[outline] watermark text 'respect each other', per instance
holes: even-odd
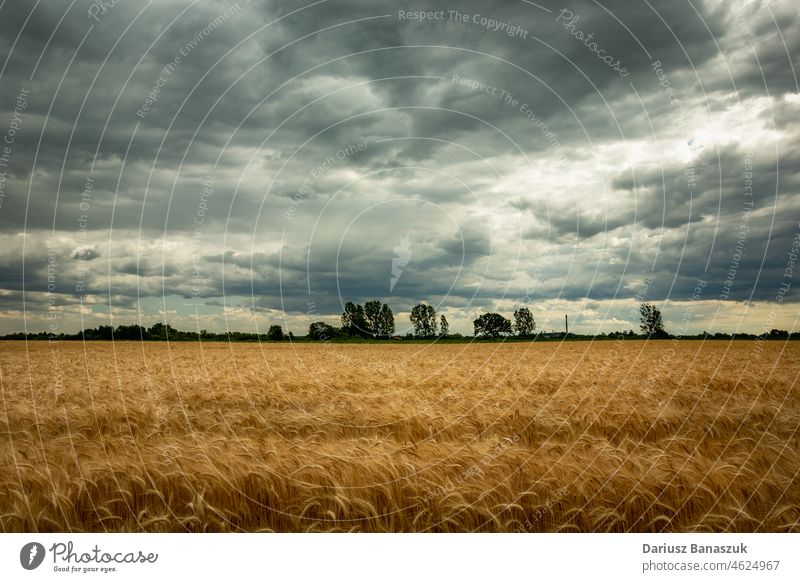
[[[292,194],[288,208],[284,213],[284,218],[288,220],[293,219],[300,204],[304,199],[308,198],[312,191],[315,182],[319,179],[332,168],[342,161],[354,155],[362,152],[366,150],[368,146],[368,142],[364,141],[346,145],[340,148],[336,151],[335,156],[326,157],[321,163],[311,170],[295,193]]]

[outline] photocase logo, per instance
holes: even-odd
[[[30,542],[23,546],[20,552],[20,562],[23,568],[27,570],[33,570],[40,566],[45,557],[45,549],[43,545],[37,542]]]
[[[395,256],[392,260],[391,276],[389,288],[390,293],[392,292],[403,272],[403,268],[407,266],[412,256],[410,236],[406,235],[401,237],[399,245],[394,247],[393,249]]]

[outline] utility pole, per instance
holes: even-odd
[[[569,331],[568,330],[568,315],[565,314],[565,335],[568,335]]]

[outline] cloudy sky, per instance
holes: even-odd
[[[0,333],[166,321],[182,329],[262,331],[273,322],[302,335],[312,320],[336,321],[345,301],[384,300],[395,310],[398,332],[406,331],[410,306],[426,300],[448,315],[452,331],[472,333],[471,322],[480,312],[530,306],[541,329],[560,329],[567,313],[574,331],[587,333],[636,328],[635,302],[645,300],[663,307],[668,330],[676,333],[797,328],[799,292],[793,261],[800,244],[800,100],[794,59],[800,54],[800,15],[793,0],[726,3],[721,0],[542,2],[522,0],[429,2],[218,0],[0,1]]]

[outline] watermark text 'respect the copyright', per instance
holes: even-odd
[[[0,209],[2,211],[3,201],[6,196],[5,192],[7,175],[5,168],[9,166],[11,159],[12,149],[16,138],[17,132],[21,129],[23,116],[24,111],[28,108],[30,89],[23,87],[17,95],[10,122],[7,130],[0,145]]]
[[[418,11],[398,10],[398,20],[421,22],[428,21],[443,21],[475,24],[492,32],[501,32],[510,37],[515,37],[527,40],[529,32],[520,26],[506,21],[498,20],[478,14],[473,14],[463,13],[457,10]]]

